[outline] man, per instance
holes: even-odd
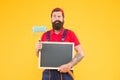
[[[72,67],[74,67],[77,63],[81,61],[81,60],[84,56],[84,52],[77,37],[76,36],[73,31],[69,30],[67,30],[64,40],[64,42],[74,42],[74,46],[75,48],[76,54],[72,60],[72,61],[69,62],[69,63],[61,65],[58,70],[46,70],[43,72],[43,76],[42,80],[73,80],[73,79],[68,72],[69,71],[70,71]],[[56,42],[61,42],[62,36],[65,30],[63,26],[64,22],[64,14],[63,10],[59,8],[55,8],[55,10],[54,8],[51,14],[52,28],[54,28],[49,31],[50,32],[49,34],[50,36],[49,41]],[[37,42],[36,47],[36,51],[38,57],[39,53],[39,52],[42,48],[42,44],[39,40],[39,42]],[[41,41],[47,41],[47,32],[45,32],[42,36]]]

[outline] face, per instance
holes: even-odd
[[[64,22],[64,18],[63,17],[62,12],[58,11],[59,12],[53,12],[52,16],[51,20],[52,18],[52,25],[53,29],[58,30],[60,30],[63,26]]]

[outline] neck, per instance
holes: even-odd
[[[54,30],[56,34],[59,34],[61,30]]]

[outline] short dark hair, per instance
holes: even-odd
[[[62,12],[63,19],[64,17],[64,13],[62,9],[60,8],[56,8],[54,9],[53,9],[51,13],[51,18],[53,13],[54,12],[58,12],[58,11]]]

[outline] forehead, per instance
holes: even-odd
[[[53,12],[52,15],[62,15],[62,12],[60,11],[56,11],[58,12]]]

